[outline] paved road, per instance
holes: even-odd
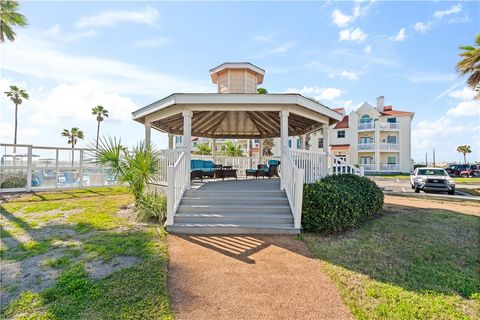
[[[396,193],[401,193],[410,194],[414,195],[415,193],[413,189],[411,189],[410,181],[407,179],[385,178],[377,177],[370,177],[376,182],[379,187],[383,189],[384,192],[389,193],[389,192]],[[456,184],[457,188],[480,188],[480,186],[468,184]],[[460,192],[456,192],[455,195],[463,198],[467,198],[479,199],[480,197],[473,197]],[[443,195],[447,195],[447,193],[427,193],[421,192],[422,195],[436,196]]]

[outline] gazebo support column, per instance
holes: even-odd
[[[306,135],[300,135],[300,143],[301,147],[299,147],[303,150],[306,150],[307,149],[306,146]]]
[[[187,164],[187,189],[189,189],[191,184],[190,178],[191,164],[191,151],[192,147],[191,138],[191,134],[192,118],[193,112],[189,110],[186,110],[182,112],[183,118],[183,141],[185,156]]]
[[[168,149],[171,150],[173,149],[173,141],[174,135],[172,134],[168,134]]]
[[[146,122],[144,126],[145,126],[145,143],[147,146],[151,144],[151,124],[148,122]]]
[[[263,162],[263,139],[260,139],[259,142],[259,164],[262,164]]]
[[[281,190],[284,190],[284,181],[282,177],[284,176],[283,171],[284,165],[286,158],[286,153],[285,155],[286,150],[288,147],[288,122],[289,112],[284,110],[283,109],[280,113],[280,122],[281,144],[281,162],[280,166],[281,178]]]
[[[214,137],[212,140],[212,158],[214,163],[216,164],[216,140]]]
[[[323,136],[323,149],[325,153],[326,157],[325,158],[325,170],[324,175],[325,177],[328,173],[329,159],[329,127],[327,124],[323,124],[322,126]]]

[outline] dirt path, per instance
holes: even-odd
[[[181,236],[169,235],[168,239],[169,263],[168,282],[172,305],[177,319],[326,319],[353,319],[347,308],[343,303],[337,288],[327,275],[321,269],[321,262],[311,257],[302,241],[294,240],[293,236]]]
[[[438,209],[449,210],[463,213],[468,214],[480,216],[480,202],[475,202],[471,201],[467,203],[465,202],[460,202],[437,199],[420,199],[394,196],[390,196],[386,195],[384,200],[386,207],[389,204],[393,205],[397,205],[427,209]]]

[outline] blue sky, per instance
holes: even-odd
[[[350,112],[365,100],[374,105],[376,96],[384,95],[387,104],[397,109],[415,112],[412,134],[412,158],[421,162],[434,147],[437,151],[437,161],[460,161],[463,157],[454,150],[458,144],[472,145],[471,160],[480,160],[480,103],[472,101],[473,92],[465,87],[465,80],[454,74],[460,45],[473,44],[475,34],[480,32],[479,22],[480,6],[478,2],[307,2],[299,3],[265,2],[232,3],[222,2],[191,3],[139,2],[21,2],[21,12],[28,17],[28,28],[18,30],[16,42],[1,44],[1,72],[0,89],[4,92],[12,82],[29,90],[31,99],[19,108],[19,143],[66,146],[66,140],[59,135],[63,128],[79,127],[85,131],[86,139],[78,144],[83,147],[95,138],[96,120],[90,113],[91,108],[100,103],[111,111],[111,117],[102,123],[102,133],[119,136],[130,145],[143,138],[143,127],[131,120],[130,112],[174,92],[213,92],[217,89],[210,81],[208,70],[225,61],[249,61],[266,70],[264,86],[272,93],[296,92],[315,97],[329,107],[346,107]],[[1,101],[0,140],[7,143],[13,140],[13,106],[2,96]],[[166,147],[166,136],[156,133],[153,138],[158,147]]]

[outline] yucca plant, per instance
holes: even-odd
[[[145,194],[146,185],[155,181],[159,173],[159,159],[156,151],[150,144],[146,144],[142,141],[135,146],[131,152],[126,147],[122,145],[121,140],[114,137],[104,138],[99,139],[98,149],[93,149],[92,154],[93,162],[98,165],[102,165],[108,168],[109,174],[115,177],[121,183],[126,183],[129,187],[134,197],[137,206],[141,203],[142,198]]]

